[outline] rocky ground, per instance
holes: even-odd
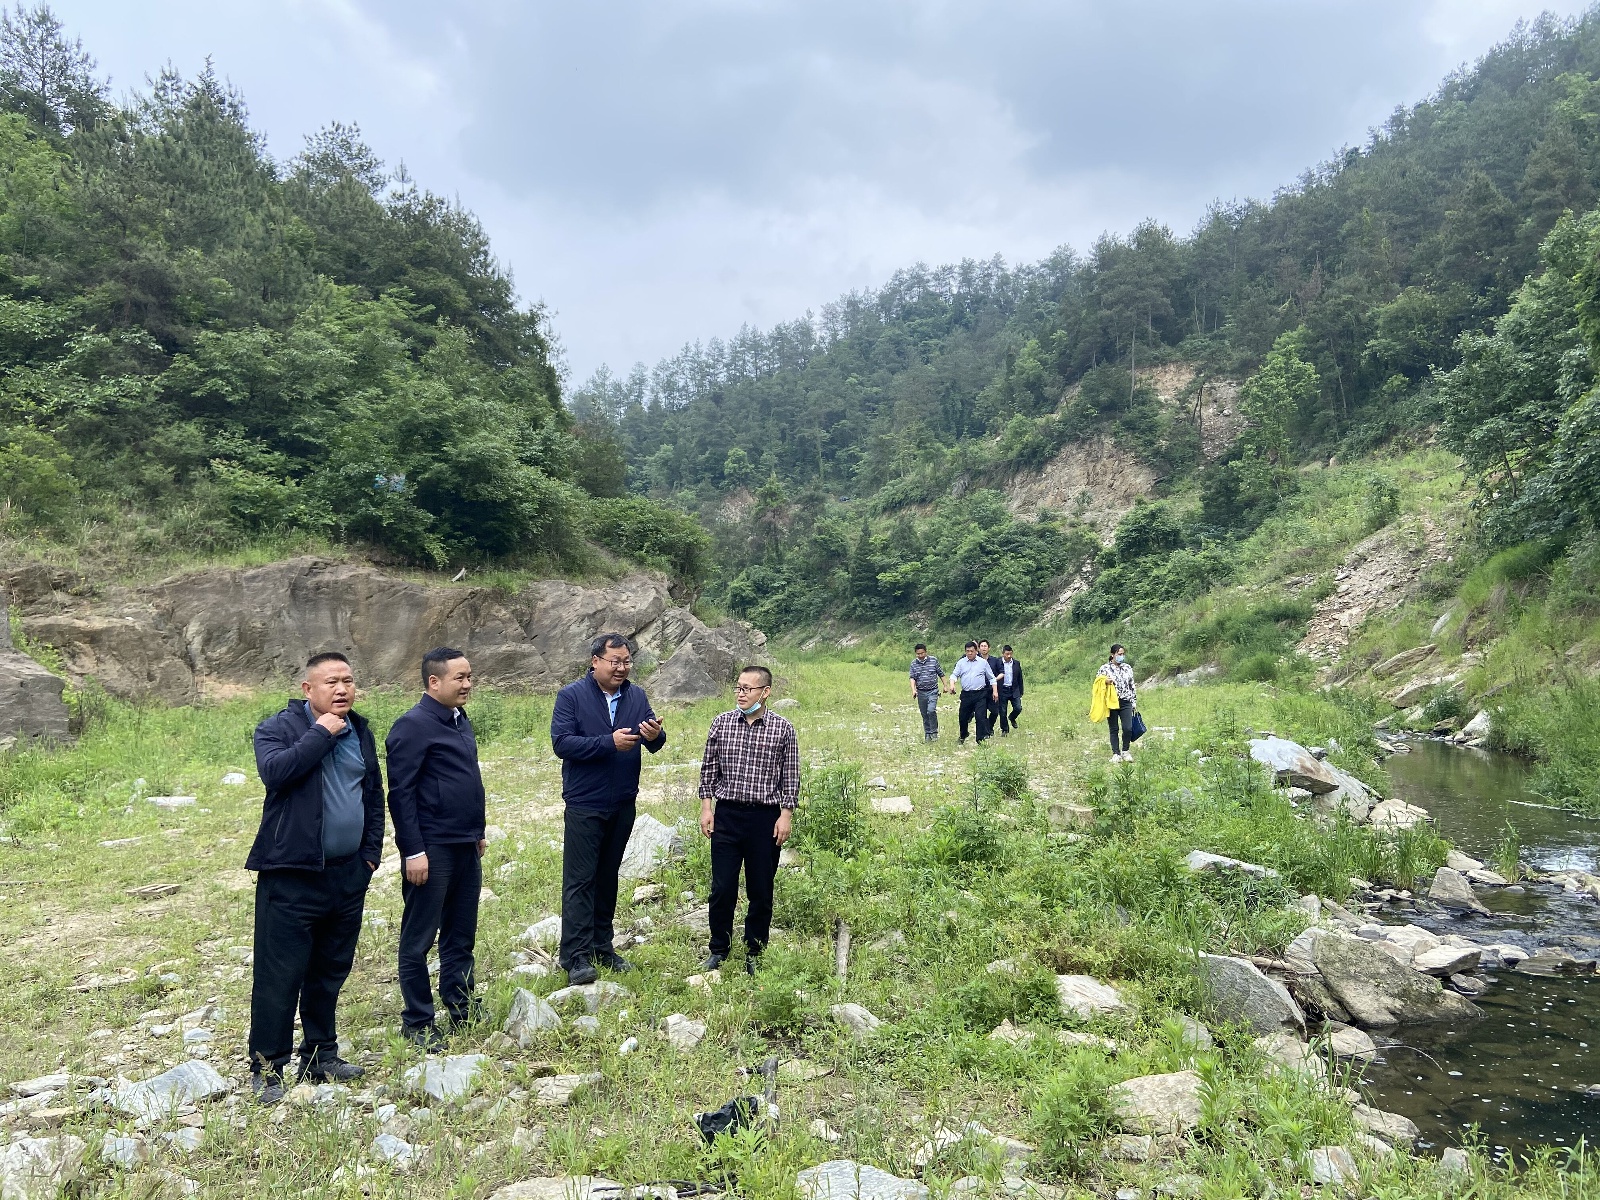
[[[1246,686],[1157,689],[1143,705],[1154,731],[1132,765],[1110,767],[1078,686],[1031,687],[1023,730],[996,750],[923,743],[900,671],[808,657],[787,666],[779,693],[816,773],[781,881],[775,942],[753,980],[737,957],[718,974],[702,974],[708,855],[693,828],[695,764],[714,701],[670,713],[668,750],[647,765],[639,834],[620,916],[635,971],[574,991],[549,960],[558,926],[560,806],[545,700],[488,699],[480,705],[494,831],[488,856],[479,960],[485,1018],[453,1033],[446,1053],[423,1061],[396,1038],[397,863],[385,858],[341,1016],[350,1056],[369,1070],[357,1087],[297,1088],[278,1110],[258,1110],[244,1089],[252,883],[240,865],[260,807],[247,734],[273,696],[187,710],[120,710],[71,751],[16,760],[0,781],[10,841],[0,848],[0,974],[11,984],[0,996],[0,1168],[13,1196],[49,1196],[65,1180],[88,1196],[273,1194],[597,1198],[648,1183],[663,1197],[707,1190],[790,1197],[1279,1195],[1328,1185],[1374,1195],[1558,1195],[1557,1176],[1508,1177],[1471,1152],[1412,1158],[1410,1123],[1361,1101],[1360,1068],[1405,1021],[1469,1014],[1477,967],[1512,960],[1516,948],[1433,944],[1383,917],[1389,898],[1467,905],[1481,864],[1447,863],[1422,814],[1384,795],[1370,734],[1334,705]],[[749,1095],[753,1127],[706,1144],[695,1118]],[[385,726],[410,698],[379,693],[363,704]],[[1285,736],[1249,740],[1237,712]]]

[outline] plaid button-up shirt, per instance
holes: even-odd
[[[786,809],[797,808],[800,782],[800,768],[796,730],[787,719],[764,709],[757,718],[749,722],[737,710],[720,714],[711,722],[701,766],[698,798],[749,804],[774,804]]]

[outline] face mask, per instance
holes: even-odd
[[[1119,654],[1115,656],[1115,662],[1118,664],[1123,664],[1125,661],[1125,655]]]
[[[754,715],[761,709],[762,705],[761,701],[757,700],[747,707],[741,707],[737,710],[746,715]]]

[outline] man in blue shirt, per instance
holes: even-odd
[[[352,968],[369,880],[380,859],[383,834],[383,782],[373,736],[367,722],[352,709],[356,688],[350,663],[342,653],[324,652],[309,658],[299,697],[259,724],[253,736],[257,769],[266,790],[261,824],[245,865],[257,873],[249,1051],[253,1092],[262,1104],[276,1103],[284,1094],[283,1073],[293,1050],[295,1009],[301,1016],[300,1079],[308,1082],[347,1081],[363,1075],[363,1069],[339,1059],[335,1012],[338,995]]]
[[[958,744],[966,744],[974,717],[977,725],[977,740],[979,745],[990,736],[991,730],[988,719],[988,704],[999,697],[994,673],[987,660],[979,656],[977,643],[969,640],[965,645],[963,658],[957,661],[949,676],[951,693],[960,693]]]
[[[552,749],[562,761],[565,824],[560,961],[573,985],[592,983],[598,976],[597,965],[619,972],[632,968],[614,949],[614,922],[619,870],[635,818],[642,759],[640,745],[655,753],[666,744],[661,720],[654,714],[643,690],[628,679],[633,663],[633,644],[621,633],[604,633],[592,641],[590,673],[558,692],[551,722]]]
[[[404,859],[402,889],[404,906],[399,942],[399,981],[404,1002],[402,1021],[404,1036],[428,1051],[444,1044],[437,1025],[426,957],[437,939],[439,948],[439,996],[455,1024],[472,1019],[475,939],[482,882],[480,859],[485,851],[486,807],[474,731],[464,709],[473,688],[471,665],[461,651],[444,646],[426,653],[420,667],[426,694],[395,722],[386,740],[389,775],[389,801],[397,845]]]

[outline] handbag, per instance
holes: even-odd
[[[1141,714],[1136,710],[1133,715],[1127,735],[1130,743],[1139,739],[1146,733],[1146,727]]]

